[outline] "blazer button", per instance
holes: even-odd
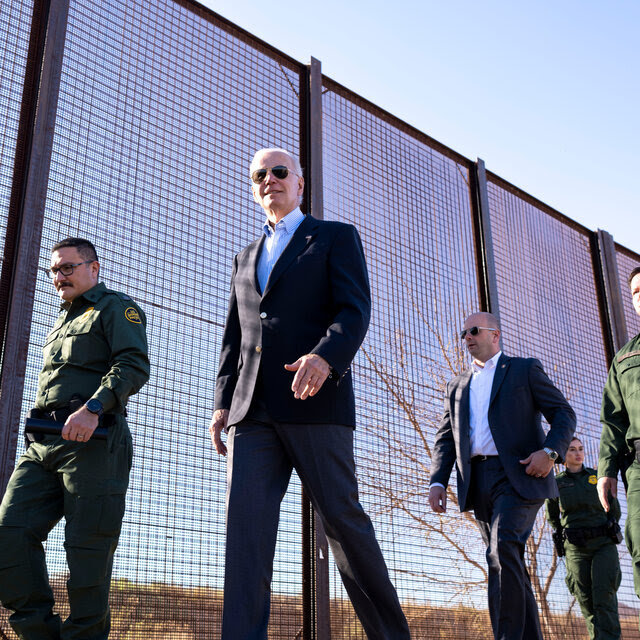
[[[263,312],[260,313],[260,318],[263,319],[267,318],[267,313],[263,311]]]
[[[255,351],[258,353],[261,353],[262,349],[262,347],[258,345],[258,346],[255,347]]]

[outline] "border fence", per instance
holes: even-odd
[[[4,245],[0,281],[1,388],[0,405],[0,479],[3,488],[22,449],[21,418],[33,402],[43,343],[57,311],[57,300],[44,274],[52,244],[69,235],[88,237],[96,244],[106,285],[130,294],[147,312],[153,378],[129,405],[136,455],[122,537],[113,572],[113,639],[201,640],[220,636],[224,542],[225,462],[215,454],[207,433],[233,255],[257,236],[263,216],[252,201],[247,174],[253,151],[275,145],[300,153],[306,180],[304,209],[315,216],[354,223],[360,230],[368,260],[374,305],[371,327],[353,366],[359,410],[356,449],[362,502],[372,519],[415,638],[488,638],[484,551],[471,517],[452,506],[445,518],[430,512],[427,501],[431,449],[441,409],[444,383],[465,365],[457,334],[466,314],[482,308],[500,315],[507,354],[536,356],[573,405],[590,467],[597,464],[600,399],[612,353],[640,329],[625,280],[640,256],[615,243],[608,233],[583,227],[488,171],[481,160],[472,162],[321,74],[319,60],[303,65],[191,0],[4,0],[0,5],[0,242]],[[275,566],[270,638],[364,639],[299,483],[295,479],[283,503]],[[565,588],[563,562],[554,555],[550,532],[541,514],[526,551],[546,638],[583,638],[586,632],[578,607]],[[622,584],[618,595],[624,638],[639,638],[630,558],[621,544]],[[63,533],[58,525],[46,542],[49,570],[62,614],[65,610]],[[14,638],[2,613],[0,637]]]

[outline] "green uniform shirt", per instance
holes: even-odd
[[[633,449],[633,441],[640,437],[640,333],[617,352],[612,363],[604,390],[601,412],[601,420],[603,427],[601,436],[598,471],[598,477],[609,477],[616,478],[621,467],[621,457]]]
[[[47,411],[68,406],[73,395],[78,395],[83,402],[95,398],[101,402],[105,412],[123,413],[128,398],[139,390],[149,378],[149,364],[146,331],[146,318],[143,311],[126,295],[108,289],[100,283],[70,302],[63,303],[61,313],[46,340],[43,350],[43,367],[40,373],[36,402],[36,408]]]
[[[600,503],[597,493],[597,479],[595,469],[584,467],[575,474],[567,470],[557,475],[556,480],[560,497],[546,500],[546,516],[553,529],[565,528],[588,528],[606,525],[608,518]],[[618,522],[621,514],[618,500],[610,496],[611,513]]]

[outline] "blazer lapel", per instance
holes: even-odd
[[[467,370],[461,374],[460,383],[456,392],[456,401],[459,419],[458,418],[460,445],[460,451],[466,455],[466,459],[470,459],[470,454],[471,450],[470,443],[470,385],[472,374],[472,370]]]
[[[490,406],[494,401],[498,391],[505,378],[508,367],[509,362],[509,358],[502,354],[499,359],[496,365],[496,370],[493,381],[492,386],[489,405]]]
[[[250,279],[251,283],[257,292],[261,294],[257,273],[258,260],[265,240],[265,235],[263,234],[260,238],[252,243],[247,249],[245,258],[247,267],[250,272]]]
[[[469,396],[471,392],[471,379],[472,371],[469,369],[463,373],[464,378],[461,382],[460,405],[460,451],[466,452],[467,456],[471,459],[471,411],[469,403]]]
[[[263,297],[267,295],[270,290],[296,257],[306,248],[316,232],[319,222],[307,214],[289,242],[275,264],[272,270],[263,293]]]

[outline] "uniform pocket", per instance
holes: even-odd
[[[111,352],[103,332],[100,327],[100,312],[90,308],[90,313],[85,312],[82,316],[71,321],[66,328],[65,335],[62,339],[61,354],[63,360],[67,360],[73,363],[79,363],[85,367],[97,362],[102,366],[109,361]]]
[[[640,355],[634,355],[621,361],[618,365],[618,379],[622,395],[625,400],[628,400],[640,391]]]
[[[102,497],[102,506],[98,528],[98,533],[105,536],[112,537],[119,537],[126,506],[125,494],[113,494]]]
[[[125,507],[125,493],[105,493],[107,494],[76,497],[71,518],[67,517],[66,542],[70,547],[85,547],[98,546],[104,543],[104,538],[117,538],[120,533]]]
[[[76,327],[72,327],[62,341],[61,354],[63,360],[76,360],[80,357],[82,357],[88,346],[90,339],[89,335],[91,330],[91,325],[85,324]]]

